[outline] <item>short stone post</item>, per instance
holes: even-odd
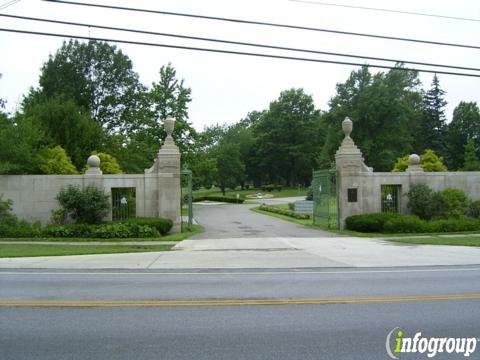
[[[181,231],[181,194],[180,171],[181,171],[180,160],[181,156],[178,148],[175,144],[172,135],[174,128],[175,121],[172,117],[168,117],[163,121],[167,136],[163,145],[158,152],[156,161],[158,178],[158,216],[168,218],[174,222],[172,232],[177,232]]]

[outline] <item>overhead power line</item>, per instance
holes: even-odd
[[[4,28],[0,28],[0,31],[6,32],[27,34],[32,35],[46,36],[77,39],[90,40],[109,42],[157,47],[206,52],[213,53],[218,53],[249,56],[267,58],[302,61],[307,62],[323,63],[356,66],[365,66],[370,68],[387,69],[391,70],[394,69],[402,71],[412,71],[460,76],[475,77],[479,78],[480,74],[464,73],[444,71],[439,71],[432,69],[422,69],[390,66],[375,64],[366,64],[342,61],[308,58],[289,56],[268,54],[218,49],[186,46],[156,43],[129,40],[93,37],[69,34],[65,34],[46,32],[41,32],[25,30]]]
[[[428,13],[407,11],[390,9],[369,7],[360,6],[343,4],[325,2],[321,2],[312,0],[289,0],[292,2],[311,4],[325,6],[337,7],[357,9],[371,11],[380,12],[397,13],[401,14],[421,16],[428,17],[441,18],[453,20],[480,22],[480,19],[463,17],[457,17],[445,15],[437,14],[432,14]]]
[[[1,5],[0,6],[0,10],[6,9],[6,8],[15,4],[21,0],[10,0],[12,1],[7,1],[7,2]]]
[[[461,66],[431,63],[405,60],[358,55],[323,51],[307,49],[295,48],[255,43],[243,42],[226,40],[193,36],[175,34],[158,32],[136,29],[127,28],[74,22],[57,20],[53,19],[37,18],[24,16],[5,14],[0,14],[0,17],[4,17],[31,21],[35,21],[82,27],[93,28],[142,34],[179,38],[193,40],[197,40],[209,42],[247,46],[280,50],[335,56],[370,60],[391,62],[425,66],[429,66],[454,69],[476,71],[480,71],[480,68],[465,67]]]
[[[266,26],[312,31],[364,37],[373,38],[419,43],[434,45],[457,47],[476,49],[480,49],[480,46],[474,45],[454,43],[408,38],[383,35],[362,33],[312,27],[275,23],[232,18],[218,17],[193,14],[146,9],[109,5],[70,1],[66,0],[42,0],[45,1],[55,3],[101,8],[119,10],[157,14],[194,18],[227,22]]]

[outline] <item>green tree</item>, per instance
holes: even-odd
[[[443,158],[436,155],[434,151],[430,149],[426,149],[420,157],[420,165],[424,171],[429,172],[438,172],[447,171],[447,167],[443,164]],[[409,164],[409,155],[407,155],[398,158],[393,168],[392,172],[402,172],[406,170]]]
[[[24,117],[22,114],[16,114],[12,119],[0,113],[0,174],[34,174],[40,172],[36,155],[46,144],[45,135],[41,125],[32,119]]]
[[[70,159],[65,151],[62,147],[58,145],[52,148],[45,148],[40,151],[38,155],[39,168],[44,174],[51,175],[62,175],[77,174],[77,170]]]
[[[422,92],[416,72],[393,69],[386,73],[380,72],[376,74],[370,73],[367,67],[352,72],[346,83],[337,84],[336,94],[329,103],[329,110],[325,115],[323,119],[327,128],[327,136],[320,154],[319,162],[322,168],[329,168],[333,160],[334,154],[343,138],[341,123],[347,115],[354,121],[354,129],[352,136],[356,144],[362,151],[367,165],[372,167],[377,171],[387,171],[391,169],[396,159],[403,154],[413,152],[414,126],[418,122],[421,115]]]
[[[444,98],[445,94],[444,90],[441,89],[438,77],[434,74],[431,87],[424,95],[422,103],[423,114],[420,118],[419,126],[415,134],[416,144],[416,151],[422,152],[426,149],[431,149],[440,154],[444,154],[446,151],[445,146],[446,126],[445,107],[447,103]]]
[[[92,155],[97,155],[100,159],[100,168],[103,174],[122,174],[123,172],[116,158],[109,154],[104,152],[92,152]]]
[[[245,168],[241,160],[241,154],[238,145],[225,142],[220,144],[216,151],[217,155],[216,157],[217,161],[217,185],[221,190],[224,196],[226,188],[235,188],[243,180]]]
[[[437,155],[433,150],[429,149],[427,149],[421,156],[421,160],[420,164],[423,170],[427,172],[438,172],[447,171],[447,167],[445,166],[443,162],[443,158],[438,156]]]
[[[24,116],[41,125],[45,134],[46,140],[52,147],[58,145],[64,149],[71,158],[74,165],[79,169],[83,168],[90,153],[95,149],[101,148],[104,140],[104,134],[101,127],[94,121],[77,105],[71,99],[63,100],[57,97],[47,98],[41,94],[37,96],[29,96],[24,100],[23,109]]]
[[[43,65],[40,77],[40,87],[37,91],[49,98],[58,97],[65,99],[71,99],[79,106],[87,110],[92,118],[110,133],[121,132],[126,133],[131,127],[134,121],[138,106],[138,99],[136,94],[144,90],[144,86],[139,82],[138,75],[133,69],[131,60],[113,45],[104,42],[92,41],[81,43],[74,39],[63,43],[62,47]]]
[[[469,139],[466,144],[465,147],[464,163],[463,170],[466,171],[480,171],[480,160],[477,154],[475,147],[475,143],[473,139]]]
[[[308,183],[310,179],[312,170],[316,167],[316,157],[318,153],[321,133],[319,128],[320,114],[315,108],[312,97],[304,93],[303,89],[291,89],[282,92],[279,98],[271,103],[268,110],[258,118],[252,128],[255,141],[254,157],[258,166],[257,171],[263,174],[263,180],[270,182],[285,182],[288,186],[299,182]]]
[[[447,163],[450,168],[456,170],[460,169],[464,167],[464,155],[465,151],[464,146],[471,138],[474,142],[476,149],[480,148],[480,112],[479,108],[475,102],[461,102],[454,110],[452,120],[448,127],[448,150]]]

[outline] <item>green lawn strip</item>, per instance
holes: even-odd
[[[456,236],[441,237],[439,236],[417,237],[406,237],[390,239],[386,238],[384,239],[394,242],[413,244],[438,245],[446,245],[467,246],[480,247],[480,234],[478,235]]]
[[[94,254],[130,253],[139,252],[148,252],[167,251],[171,249],[173,245],[104,245],[99,246],[69,245],[48,245],[26,244],[0,244],[0,258],[25,257],[48,256],[79,255]]]
[[[306,188],[285,188],[280,191],[275,190],[270,192],[262,191],[262,189],[256,188],[255,189],[233,190],[227,190],[224,196],[235,198],[237,194],[240,194],[240,197],[245,199],[247,195],[250,195],[260,193],[272,194],[275,198],[284,197],[305,196],[306,192]],[[199,190],[193,192],[194,197],[211,196],[223,196],[221,190],[217,188],[213,188],[208,190],[203,189]]]
[[[67,238],[63,237],[47,238],[44,237],[40,238],[0,238],[0,242],[5,241],[11,242],[15,241],[24,242],[26,241],[31,242],[76,242],[115,242],[120,244],[120,246],[122,242],[135,242],[158,241],[169,241],[176,242],[181,241],[195,234],[204,232],[204,228],[199,225],[192,225],[192,231],[171,234],[160,237],[136,238]]]

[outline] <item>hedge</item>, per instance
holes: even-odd
[[[116,238],[135,238],[158,237],[169,232],[173,225],[172,220],[161,218],[135,218],[129,219],[123,222],[109,222],[97,225],[87,224],[75,224],[49,225],[42,227],[39,223],[31,224],[25,221],[20,221],[14,218],[0,220],[0,237],[23,238],[49,237],[60,238],[103,238],[107,239]]]
[[[393,213],[374,213],[370,214],[352,215],[346,219],[346,229],[361,232],[400,233],[430,233],[476,231],[480,231],[480,219],[463,218],[455,219],[423,220],[414,215],[408,215]]]
[[[263,205],[262,204],[259,208],[260,210],[274,213],[291,217],[298,219],[310,219],[310,215],[309,214],[305,214],[295,213],[294,211],[271,206]]]
[[[202,196],[200,197],[196,197],[192,200],[195,202],[206,201],[223,202],[241,204],[246,200],[241,198],[236,198],[221,196]]]
[[[133,224],[141,226],[147,226],[152,227],[157,229],[160,234],[164,235],[168,233],[171,229],[173,225],[173,221],[170,219],[160,218],[135,217],[137,218],[131,218],[126,220],[125,223],[129,224]]]

